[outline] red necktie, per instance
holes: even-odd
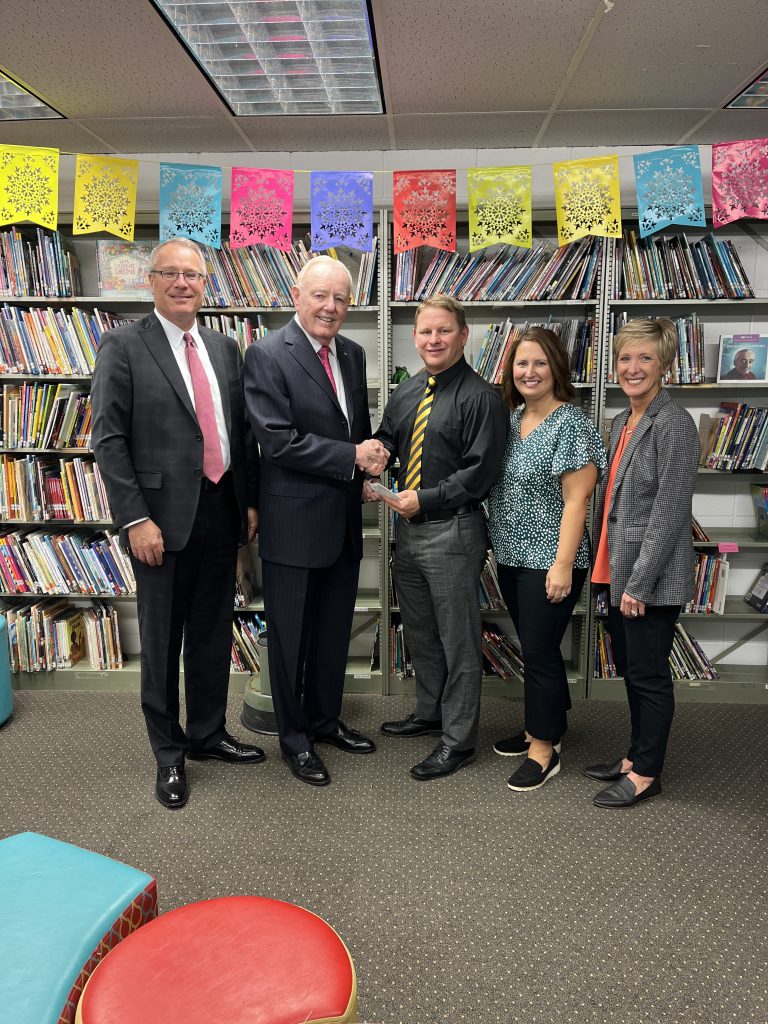
[[[337,389],[335,380],[330,363],[330,355],[328,347],[322,344],[318,352],[320,360],[324,367],[333,388],[335,394],[337,394]]]
[[[192,382],[195,411],[202,433],[204,446],[203,465],[204,476],[212,482],[217,483],[224,474],[224,465],[215,414],[213,399],[210,384],[197,351],[194,338],[188,333],[184,333],[185,349]]]

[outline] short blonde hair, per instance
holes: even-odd
[[[632,320],[623,325],[615,336],[613,345],[614,353],[614,359],[618,358],[622,350],[627,346],[643,342],[653,342],[664,372],[670,368],[677,354],[678,346],[678,338],[676,326],[672,320],[662,317],[654,319],[647,318]]]
[[[416,311],[414,322],[414,329],[417,325],[419,316],[423,312],[429,309],[437,309],[445,311],[454,316],[459,329],[462,330],[467,326],[465,313],[462,305],[455,299],[451,296],[439,293],[422,301]]]

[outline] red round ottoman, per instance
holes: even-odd
[[[283,1024],[355,1022],[357,997],[355,969],[345,944],[330,926],[311,912],[285,902],[254,896],[237,896],[204,901],[175,909],[148,923],[118,944],[92,973],[77,1010],[76,1024]]]

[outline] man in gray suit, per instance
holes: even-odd
[[[362,549],[361,495],[364,470],[377,475],[383,468],[387,452],[371,437],[364,348],[339,333],[349,309],[351,277],[341,262],[321,255],[304,266],[292,291],[297,314],[289,324],[248,348],[245,360],[245,396],[248,415],[261,450],[259,553],[262,561],[264,599],[269,641],[270,682],[282,753],[291,772],[301,781],[318,787],[330,783],[330,776],[313,743],[328,743],[348,753],[367,754],[375,749],[373,742],[339,720]]]
[[[167,808],[180,808],[189,800],[184,759],[216,759],[234,763],[252,763],[264,760],[262,749],[236,741],[225,729],[238,542],[253,538],[257,524],[258,454],[246,426],[242,392],[240,355],[234,340],[197,325],[196,314],[202,304],[206,272],[204,256],[195,242],[180,238],[161,243],[152,253],[150,276],[155,311],[132,324],[106,332],[101,341],[92,382],[93,447],[116,520],[128,544],[136,580],[141,656],[141,703],[157,768],[155,795]],[[179,723],[179,663],[183,636],[187,729]]]

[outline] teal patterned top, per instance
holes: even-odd
[[[520,426],[524,408],[519,408],[510,413],[510,427],[501,473],[488,498],[491,540],[497,561],[506,565],[548,570],[555,560],[564,505],[561,481],[562,474],[584,467],[592,461],[601,475],[607,464],[604,445],[595,427],[581,410],[570,404],[564,404],[556,409],[523,440],[520,436]],[[590,558],[586,528],[574,564],[582,569],[588,567]]]

